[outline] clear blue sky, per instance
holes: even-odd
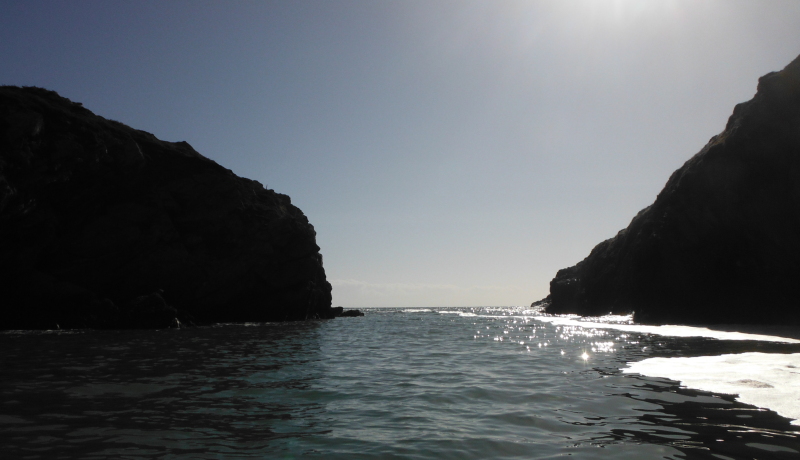
[[[418,1],[62,1],[0,0],[0,84],[42,86],[81,103],[96,113],[172,141],[188,141],[195,149],[235,172],[290,196],[315,226],[336,305],[348,307],[523,305],[546,296],[554,273],[583,259],[594,245],[623,229],[640,209],[651,203],[671,173],[724,127],[734,105],[753,97],[759,75],[782,68],[800,53],[800,2],[795,0],[745,1],[730,0]]]

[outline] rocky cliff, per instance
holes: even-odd
[[[156,327],[170,324],[176,315],[185,322],[272,321],[332,317],[331,285],[327,282],[313,227],[300,210],[291,204],[289,197],[264,188],[260,183],[239,177],[195,151],[187,142],[163,142],[153,135],[101,117],[49,90],[0,86],[0,329],[70,327]]]
[[[760,78],[755,98],[736,106],[724,130],[672,175],[654,203],[637,214],[626,229],[595,247],[587,258],[572,267],[560,270],[551,282],[548,312],[589,315],[633,313],[637,323],[800,323],[800,56],[780,72],[772,72]]]

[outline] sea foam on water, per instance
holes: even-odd
[[[628,363],[628,367],[623,369],[623,373],[665,378],[681,382],[684,387],[716,393],[735,395],[740,402],[772,410],[785,417],[793,419],[792,425],[800,425],[800,353],[789,354],[749,352],[745,353],[695,357],[650,358],[637,362]],[[800,343],[797,339],[766,335],[713,330],[702,327],[671,325],[656,326],[631,324],[622,317],[609,318],[609,322],[579,320],[575,315],[565,316],[536,316],[537,320],[563,326],[576,326],[588,328],[610,329],[677,337],[703,337],[721,340],[748,340],[785,343]]]
[[[651,377],[661,377],[679,381],[686,387],[717,393],[738,395],[737,400],[744,403],[773,410],[782,416],[793,419],[792,425],[800,425],[800,365],[800,353],[786,354],[750,352],[738,354],[727,354],[716,356],[661,358],[649,358],[639,362],[630,363],[628,368],[622,369],[623,373],[636,373]]]

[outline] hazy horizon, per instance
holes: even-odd
[[[315,226],[335,304],[350,308],[527,305],[546,296],[556,271],[581,261],[596,244],[617,234],[639,210],[651,204],[671,174],[723,128],[735,105],[753,97],[759,76],[781,69],[800,54],[800,2],[599,0],[571,1],[417,1],[167,2],[80,2],[12,1],[0,3],[0,85],[41,86],[82,104],[97,114],[152,133],[162,140],[188,142],[199,152],[235,172],[289,196]]]

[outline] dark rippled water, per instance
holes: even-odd
[[[108,458],[221,459],[229,458],[460,459],[631,458],[767,459],[800,457],[797,427],[772,412],[737,403],[732,398],[682,389],[674,382],[620,373],[626,362],[653,356],[684,356],[748,351],[799,352],[797,345],[673,338],[602,330],[561,328],[524,317],[515,309],[465,309],[445,311],[371,310],[364,317],[291,324],[226,325],[182,330],[145,331],[9,332],[0,335],[0,459]]]

